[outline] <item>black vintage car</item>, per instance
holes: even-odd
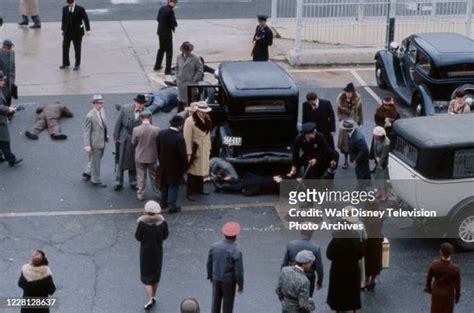
[[[381,88],[390,87],[404,102],[413,106],[417,115],[430,115],[447,112],[448,105],[456,91],[461,89],[466,91],[466,98],[473,98],[474,90],[474,41],[457,33],[424,33],[413,35],[405,39],[400,46],[396,43],[390,44],[390,48],[378,52],[375,57],[376,65],[376,75],[377,85]]]
[[[275,63],[269,62],[225,62],[220,65],[216,74],[219,84],[211,87],[200,86],[201,94],[206,91],[207,97],[215,99],[214,103],[209,105],[213,108],[211,116],[216,127],[213,139],[213,154],[224,158],[235,166],[239,170],[246,169],[254,172],[279,173],[284,170],[288,171],[291,164],[291,146],[298,132],[297,127],[299,92],[293,79],[288,72]],[[213,87],[216,91],[216,95],[209,96],[209,91]]]

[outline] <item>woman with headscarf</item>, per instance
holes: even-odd
[[[149,310],[156,302],[156,294],[161,276],[163,256],[163,249],[162,245],[164,240],[169,236],[168,225],[163,216],[160,215],[161,209],[160,205],[154,201],[148,201],[145,205],[145,214],[138,218],[138,223],[135,235],[136,240],[140,242],[140,266],[141,280],[145,287],[149,301],[144,306],[144,310]]]
[[[374,118],[375,120],[375,124],[384,128],[386,132],[386,135],[391,141],[392,146],[395,143],[394,138],[394,134],[392,130],[392,126],[395,121],[400,118],[400,114],[399,114],[395,105],[394,99],[391,97],[385,97],[382,103],[376,110]]]
[[[386,180],[389,178],[388,167],[388,158],[390,149],[390,145],[391,141],[387,136],[384,128],[380,126],[376,126],[373,131],[373,137],[370,152],[370,159],[374,160],[375,166],[373,178],[376,180]]]
[[[39,250],[33,251],[31,261],[23,266],[21,270],[21,275],[18,282],[18,286],[23,290],[23,298],[47,298],[52,295],[53,295],[56,290],[55,284],[54,284],[51,271],[48,265],[48,261],[43,251]],[[29,309],[24,306],[21,310],[22,313],[30,312],[45,313],[49,313],[49,308],[47,307],[39,309]]]
[[[202,80],[204,75],[204,68],[200,58],[192,53],[194,47],[189,41],[184,41],[180,48],[181,54],[177,55],[176,66],[176,81],[178,89],[178,104],[177,111],[178,113],[184,110],[184,109],[192,99],[188,99],[188,85],[198,84],[198,82]]]
[[[353,120],[359,127],[363,126],[364,120],[362,103],[362,99],[359,93],[356,92],[355,87],[353,83],[349,83],[338,96],[336,101],[338,118],[340,123],[343,123],[344,120]],[[349,132],[340,129],[338,140],[338,148],[340,152],[344,154],[345,161],[342,167],[343,169],[347,169],[349,165],[348,161],[349,151]]]
[[[187,196],[189,201],[194,201],[193,195],[195,194],[208,195],[209,193],[204,191],[204,177],[209,175],[209,168],[211,145],[210,132],[212,128],[212,122],[208,113],[212,110],[204,100],[190,105],[195,107],[196,111],[191,114],[186,120],[184,124],[183,134],[185,139],[189,165],[187,180]]]
[[[454,309],[454,304],[459,302],[461,291],[461,279],[459,266],[452,261],[452,255],[454,252],[454,247],[449,243],[443,243],[440,248],[440,259],[433,261],[429,269],[426,281],[425,291],[431,294],[432,298],[431,305],[431,313],[453,313]]]
[[[354,231],[344,231],[337,231],[333,233],[333,238],[329,244],[326,253],[328,258],[331,262],[327,302],[331,309],[337,312],[346,311],[350,311],[355,312],[361,308],[361,298],[360,293],[361,279],[359,263],[363,256],[363,247],[358,233]]]

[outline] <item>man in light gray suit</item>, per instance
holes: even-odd
[[[105,146],[108,141],[106,118],[103,107],[104,103],[103,97],[100,95],[94,95],[92,101],[93,107],[86,116],[84,130],[84,148],[89,157],[89,161],[85,171],[82,175],[85,179],[90,179],[92,184],[99,187],[105,188],[106,184],[101,181],[100,176],[100,170],[101,160],[104,154]]]

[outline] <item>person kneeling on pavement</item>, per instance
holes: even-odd
[[[215,157],[210,160],[210,176],[213,183],[215,187],[216,192],[225,191],[241,191],[242,187],[239,176],[236,171],[232,164],[225,160],[224,159]]]

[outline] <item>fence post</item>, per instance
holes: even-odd
[[[295,41],[295,51],[298,52],[301,50],[301,40],[303,28],[303,8],[304,0],[297,0],[296,16],[296,20]]]
[[[280,0],[272,0],[271,9],[271,18],[272,22],[276,21],[277,17],[278,19],[277,13],[278,15],[277,7],[278,9],[278,1]]]
[[[472,26],[473,18],[472,14],[473,8],[473,2],[474,0],[468,0],[467,3],[466,25],[466,36],[470,38],[472,38]]]
[[[396,0],[387,0],[387,11],[386,32],[386,44],[387,50],[390,46],[391,41],[393,41],[395,32],[395,24],[396,18],[395,20],[396,10]]]

